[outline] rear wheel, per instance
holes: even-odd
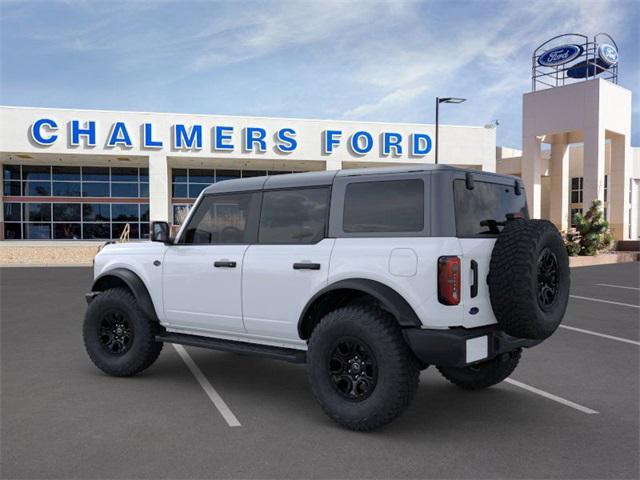
[[[452,383],[466,390],[477,390],[486,388],[499,383],[508,378],[518,365],[521,355],[521,350],[520,349],[503,354],[491,360],[473,365],[459,368],[453,367],[437,367],[440,373],[448,380]]]
[[[419,378],[419,366],[407,346],[393,317],[388,313],[370,306],[356,305],[335,310],[324,317],[312,333],[307,354],[309,378],[314,396],[328,415],[339,424],[352,430],[365,431],[379,427],[390,422],[401,414],[409,405],[417,389]]]
[[[140,372],[149,367],[158,357],[163,346],[162,342],[156,342],[155,337],[161,330],[158,322],[148,318],[141,310],[137,304],[135,297],[127,290],[118,288],[105,291],[96,296],[88,306],[84,321],[83,332],[84,343],[88,354],[94,364],[101,370],[113,376],[130,376]]]

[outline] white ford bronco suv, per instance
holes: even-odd
[[[95,258],[94,279],[82,332],[87,351],[96,366],[110,375],[130,377],[154,363],[165,342],[195,346],[307,364],[312,392],[324,411],[343,427],[366,431],[390,422],[406,409],[417,389],[420,370],[433,364],[448,380],[465,389],[482,389],[506,380],[518,364],[522,349],[534,346],[552,334],[561,322],[568,301],[570,277],[568,259],[560,234],[550,221],[528,219],[525,192],[518,178],[444,166],[418,166],[405,168],[346,170],[259,177],[215,183],[202,192],[176,237],[171,239],[167,222],[152,223],[152,242],[107,244]]]

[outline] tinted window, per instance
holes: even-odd
[[[274,244],[313,244],[324,238],[329,199],[329,190],[325,188],[313,188],[264,192],[259,234],[259,243]]]
[[[111,196],[114,197],[138,197],[138,185],[135,183],[112,183],[111,189],[112,187]]]
[[[138,221],[138,204],[117,204],[113,203],[112,206],[112,219],[115,223],[115,221]]]
[[[72,204],[58,203],[53,203],[53,221],[80,221],[80,209],[81,205],[77,203]]]
[[[4,222],[15,221],[21,221],[21,203],[4,203]]]
[[[3,179],[6,180],[17,180],[17,181],[21,180],[20,167],[19,165],[3,165]]]
[[[110,208],[110,204],[106,203],[101,204],[83,204],[83,220],[88,221],[111,221]]]
[[[487,236],[499,234],[509,214],[520,215],[528,219],[525,191],[521,191],[521,195],[516,195],[512,186],[475,181],[473,190],[466,188],[465,180],[454,180],[454,187],[457,236],[474,236],[478,235]]]
[[[20,196],[21,194],[21,183],[17,181],[5,181],[4,184],[3,188],[3,192],[5,196]]]
[[[204,197],[197,207],[182,237],[181,243],[192,244],[237,244],[252,243],[255,230],[254,222],[259,198],[258,194],[246,193],[248,194],[239,194],[208,196]]]
[[[76,181],[80,181],[80,167],[71,167],[54,166],[52,169],[53,180]]]
[[[25,183],[24,192],[26,196],[50,196],[51,191],[50,186],[51,185],[49,181],[31,181]]]
[[[87,197],[109,197],[109,183],[82,183],[82,196]]]
[[[80,196],[81,188],[80,183],[70,182],[53,182],[53,196],[63,196],[67,197],[76,196]]]
[[[417,179],[399,180],[351,183],[346,188],[344,204],[343,225],[344,232],[350,233],[373,232],[421,232],[424,228],[424,210],[425,206],[424,187],[424,181]]]
[[[31,166],[23,165],[22,170],[23,180],[44,180],[49,181],[51,178],[51,174],[50,167],[46,166]]]

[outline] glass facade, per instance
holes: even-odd
[[[128,222],[131,230],[130,239],[149,238],[148,169],[135,167],[88,167],[21,165],[3,165],[4,239],[107,239],[118,238]]]
[[[173,224],[178,225],[182,224],[188,215],[189,210],[200,193],[209,185],[221,181],[233,179],[282,174],[293,173],[292,171],[260,170],[240,170],[218,169],[184,168],[173,168],[171,177],[172,181],[171,185],[172,207],[173,216],[172,220]]]

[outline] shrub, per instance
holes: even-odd
[[[573,219],[576,228],[566,234],[566,240],[565,244],[569,255],[594,256],[600,251],[610,248],[613,242],[613,238],[609,231],[609,224],[604,218],[600,200],[595,199],[586,214],[576,213]]]

